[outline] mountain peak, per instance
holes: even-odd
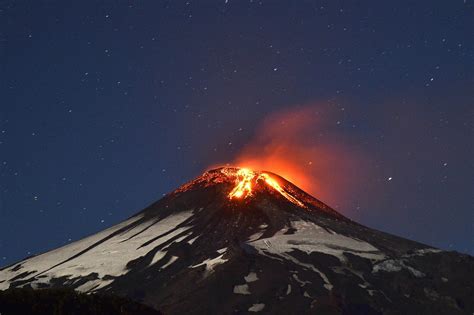
[[[311,213],[319,213],[325,215],[329,215],[339,219],[349,220],[321,201],[312,196],[281,176],[269,171],[253,170],[248,168],[234,167],[221,167],[206,171],[202,175],[191,181],[183,185],[169,195],[171,197],[187,192],[198,190],[213,188],[217,188],[218,192],[214,196],[214,200],[226,200],[228,207],[247,208],[264,200],[273,202],[284,203],[289,203],[290,208],[295,208],[304,209]]]
[[[170,314],[224,314],[243,313],[258,310],[265,313],[312,314],[341,314],[420,313],[460,314],[473,312],[472,289],[464,290],[474,282],[473,274],[465,271],[474,268],[474,258],[463,255],[446,252],[415,242],[369,228],[348,219],[277,174],[241,168],[226,167],[210,170],[180,187],[127,220],[100,232],[57,249],[24,260],[0,270],[0,289],[27,287],[35,288],[66,287],[89,293],[105,293],[128,297]]]

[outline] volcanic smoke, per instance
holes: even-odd
[[[340,118],[341,113],[327,106],[319,105],[310,105],[282,111],[269,115],[257,130],[255,137],[237,156],[230,165],[251,170],[258,170],[267,171],[278,174],[325,202],[332,205],[336,208],[348,206],[357,192],[358,180],[364,176],[367,169],[367,161],[360,149],[350,143],[348,139],[341,136],[337,122]],[[248,177],[241,182],[242,187],[235,187],[234,197],[243,196],[251,191],[251,181]],[[245,178],[252,175],[241,174]]]

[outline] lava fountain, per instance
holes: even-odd
[[[289,201],[301,207],[305,207],[305,205],[290,193],[285,190],[279,183],[277,180],[267,173],[263,172],[258,172],[245,168],[241,168],[236,171],[235,176],[235,185],[231,192],[230,192],[228,196],[231,200],[236,198],[239,199],[250,197],[253,195],[253,188],[259,181],[263,181],[267,186],[273,189],[279,193],[285,198]]]

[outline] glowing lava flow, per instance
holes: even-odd
[[[243,168],[239,169],[236,173],[237,177],[237,184],[231,192],[230,191],[229,198],[231,199],[235,197],[236,198],[246,198],[246,197],[251,195],[252,193],[252,181],[256,175],[253,171]]]
[[[260,176],[264,178],[266,183],[270,186],[276,190],[281,194],[287,199],[292,202],[302,207],[305,207],[305,205],[293,196],[284,190],[275,179],[271,178],[268,174],[264,173],[263,172]]]
[[[286,191],[284,189],[280,184],[267,173],[257,173],[253,171],[248,169],[242,168],[236,172],[237,179],[236,180],[236,185],[233,189],[229,194],[229,199],[238,198],[246,198],[252,195],[252,182],[255,181],[264,180],[265,183],[280,193],[284,197],[291,202],[305,208],[305,206],[303,203],[293,196]]]

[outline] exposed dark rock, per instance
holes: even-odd
[[[256,310],[262,313],[295,314],[472,314],[474,310],[474,257],[453,252],[441,251],[419,243],[368,228],[352,221],[278,176],[268,172],[291,197],[287,197],[260,180],[254,179],[252,196],[231,201],[228,195],[235,185],[237,169],[226,168],[209,171],[156,202],[128,220],[110,229],[60,249],[60,255],[50,252],[23,261],[0,270],[0,288],[27,287],[37,288],[52,287],[66,287],[96,294],[110,294],[126,297],[160,310],[167,314],[238,314]]]

